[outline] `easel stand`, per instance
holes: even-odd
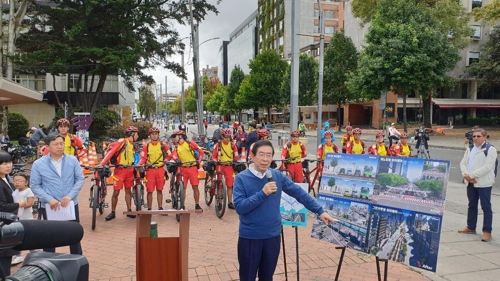
[[[343,259],[345,254],[346,247],[344,246],[337,246],[339,247],[335,247],[335,249],[342,249],[340,257],[336,274],[335,280],[338,281],[341,269],[343,263]]]
[[[162,211],[138,211],[124,212],[125,215],[136,215],[136,270],[137,280],[146,281],[155,281],[159,280],[172,281],[188,281],[188,263],[189,241],[189,233],[190,215],[202,212],[197,210],[166,210]],[[179,237],[168,237],[150,238],[150,227],[152,215],[180,215],[179,228]],[[171,223],[176,224],[176,222]]]
[[[380,259],[377,255],[376,258],[376,264],[378,279],[378,281],[381,281],[380,263],[381,262],[385,263],[384,264],[384,281],[387,281],[388,273],[388,260],[386,259]]]
[[[296,248],[296,256],[297,276],[297,281],[300,281],[300,268],[299,263],[300,265],[299,258],[299,253],[298,234],[298,228],[297,226],[293,226],[294,230],[295,228]],[[285,244],[283,227],[282,225],[282,232],[281,230],[282,236],[281,234],[282,239],[283,257],[284,261],[285,279],[286,280],[288,280],[287,268],[286,255],[285,248]]]

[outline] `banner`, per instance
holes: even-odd
[[[283,191],[280,203],[280,209],[282,220],[282,225],[291,226],[296,226],[305,227],[307,226],[308,210],[300,203],[294,198],[290,196]],[[298,185],[307,193],[308,191],[308,183],[295,183]]]
[[[451,162],[442,160],[395,157],[382,157],[370,155],[336,154],[328,154],[325,160],[318,198],[318,203],[333,217],[340,221],[328,227],[316,218],[312,230],[312,237],[378,256],[380,258],[392,260],[423,269],[435,272],[437,264],[441,226],[444,211],[447,185]]]

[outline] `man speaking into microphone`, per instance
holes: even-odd
[[[320,219],[326,224],[338,221],[325,212],[320,205],[301,188],[277,170],[269,168],[274,155],[274,149],[270,141],[262,140],[255,143],[252,149],[253,157],[248,169],[238,174],[235,179],[233,190],[233,201],[240,220],[238,246],[239,276],[241,281],[255,281],[258,273],[259,281],[272,281],[280,251],[280,242],[281,224],[280,203],[282,191],[295,198],[309,210],[319,215]]]

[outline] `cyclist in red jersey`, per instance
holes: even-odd
[[[114,219],[116,217],[115,213],[119,195],[121,189],[125,188],[125,198],[127,210],[131,212],[131,201],[132,197],[131,190],[134,184],[134,168],[130,167],[134,162],[134,155],[136,151],[136,148],[133,143],[138,139],[138,129],[132,125],[125,128],[125,138],[119,139],[118,141],[111,143],[105,156],[97,167],[101,167],[108,164],[108,162],[116,166],[112,175],[114,182],[113,187],[114,189],[112,197],[112,212],[104,219],[107,221]],[[126,215],[131,218],[135,218],[135,215]]]
[[[306,149],[305,145],[299,141],[300,131],[296,130],[292,130],[290,134],[291,141],[286,142],[282,150],[281,158],[286,159],[293,158],[288,161],[286,166],[289,171],[293,174],[293,178],[294,182],[299,183],[303,183],[302,159],[307,156]]]
[[[387,156],[391,156],[391,152],[389,148],[385,145],[384,140],[384,132],[380,131],[376,133],[376,143],[370,146],[368,150],[368,153],[372,155]]]
[[[222,129],[221,134],[222,140],[217,143],[214,148],[212,155],[212,160],[216,162],[221,161],[222,163],[220,168],[224,175],[225,180],[227,188],[228,208],[230,209],[234,209],[232,194],[233,195],[234,174],[234,170],[232,164],[227,162],[238,161],[239,158],[237,146],[231,142],[231,129]]]
[[[73,134],[69,134],[68,132],[70,125],[70,121],[65,118],[61,118],[56,122],[56,126],[58,133],[64,137],[65,141],[64,150],[64,154],[72,155],[78,158],[78,159],[82,156],[87,152],[85,147],[82,142],[77,136]],[[49,153],[48,149],[43,150],[43,155],[47,155]]]

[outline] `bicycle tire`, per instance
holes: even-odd
[[[177,207],[176,210],[179,210],[184,209],[183,203],[185,194],[184,193],[184,185],[182,181],[181,180],[178,184],[177,190],[176,191],[177,195],[176,196],[176,203]],[[176,217],[176,219],[179,223],[180,219],[180,215],[177,214]]]
[[[132,191],[133,193],[134,203],[136,207],[136,211],[140,211],[142,206],[142,204],[140,196],[140,184],[136,185],[135,184]]]
[[[208,172],[205,178],[204,192],[205,198],[205,202],[207,206],[210,206],[211,202],[212,204],[213,196],[214,196],[212,190],[213,192],[213,185],[214,183],[213,176],[208,175]],[[210,183],[210,188],[207,190],[208,183]]]
[[[226,209],[227,201],[227,187],[225,181],[222,179],[218,181],[216,190],[215,195],[216,193],[216,203],[215,208],[216,216],[220,219],[223,217]],[[220,200],[223,202],[219,203],[219,195],[220,191],[222,194]]]
[[[97,185],[93,185],[92,188],[93,193],[92,204],[92,230],[94,230],[96,226],[96,221],[97,207],[99,203],[98,200],[98,187]]]
[[[101,181],[101,187],[99,190],[99,198],[98,203],[99,201],[99,207],[98,207],[100,215],[102,215],[104,210],[105,202],[104,203],[105,197],[105,188],[107,187],[106,183],[106,179],[103,180],[105,181]]]

